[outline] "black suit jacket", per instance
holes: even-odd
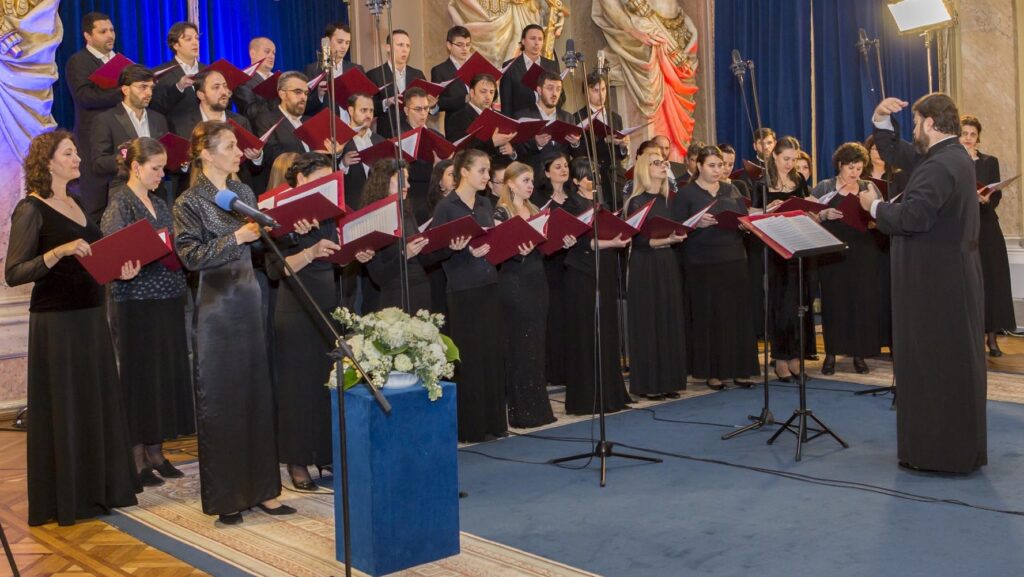
[[[463,108],[445,117],[445,130],[446,138],[453,143],[467,135],[470,126],[479,116],[474,108],[468,104]],[[466,147],[483,151],[493,158],[501,154],[491,140],[483,140],[473,137],[470,140]],[[511,156],[507,157],[511,160]]]
[[[259,167],[243,156],[238,176],[241,181],[249,186],[258,194],[262,192],[260,185],[260,179],[256,177],[263,172],[266,166],[269,173],[268,155],[265,151],[263,161]],[[172,132],[186,139],[190,138],[192,132],[196,125],[202,122],[202,114],[198,107],[193,111],[180,116],[178,122],[172,124]],[[254,132],[249,120],[235,112],[227,109],[226,114],[228,119],[233,121],[249,131]],[[175,196],[188,189],[189,174],[185,173],[179,177],[179,184]]]
[[[187,126],[190,132],[196,123],[189,124],[190,117],[199,115],[199,103],[194,87],[188,87],[183,91],[179,91],[176,85],[185,74],[175,58],[155,68],[156,72],[170,68],[170,70],[159,77],[154,88],[154,93],[150,108],[159,112],[167,118],[173,131],[181,136],[182,132],[177,125]],[[201,71],[207,66],[200,62],[198,66]],[[182,136],[189,139],[190,133]]]
[[[310,91],[310,93],[305,112],[305,116],[313,116],[325,108],[329,93],[324,95],[324,102],[319,99],[317,86]],[[314,62],[307,65],[303,71],[308,80],[312,80],[322,72],[320,62]],[[342,63],[342,73],[347,72],[353,68],[363,70],[361,65],[345,60]],[[343,107],[347,106],[347,103],[338,103]]]
[[[366,72],[369,79],[379,86],[389,84],[386,88],[375,95],[374,100],[375,117],[377,118],[376,132],[384,138],[394,137],[392,125],[385,113],[383,104],[386,99],[395,95],[395,86],[393,82],[393,74],[389,63]],[[406,74],[406,88],[416,79],[426,79],[422,71],[407,65]],[[400,121],[403,126],[408,123],[404,112],[400,108]]]
[[[410,188],[408,196],[410,207],[418,224],[422,224],[431,217],[428,198],[429,186],[434,163],[421,160],[415,160],[409,164],[409,184]],[[408,123],[402,123],[402,133],[413,130]],[[428,127],[424,128],[443,138],[443,135]]]
[[[238,113],[246,117],[251,123],[255,123],[256,118],[261,114],[279,105],[279,99],[268,100],[254,92],[254,89],[265,80],[255,73],[250,80],[235,90],[232,96],[232,100]]]
[[[362,208],[362,193],[369,173],[364,164],[360,163],[349,167],[344,180],[346,202],[351,208],[356,209]],[[342,155],[358,150],[356,147],[354,140],[350,140],[343,146]],[[386,139],[371,131],[371,144],[375,145]]]
[[[92,167],[94,174],[109,181],[108,190],[125,183],[125,179],[118,177],[118,158],[120,154],[119,146],[124,143],[139,138],[124,106],[118,105],[94,117],[91,133]],[[150,137],[158,139],[168,132],[168,125],[164,116],[157,111],[147,110],[147,119]]]
[[[447,117],[467,107],[468,86],[461,80],[456,78],[457,70],[450,57],[431,69],[430,74],[430,81],[434,83],[440,83],[451,80],[452,81],[441,94],[438,100],[439,109],[446,113],[446,136],[447,134]]]
[[[502,68],[509,67],[502,77],[499,88],[499,96],[502,110],[507,114],[516,112],[534,105],[536,101],[536,91],[525,86],[521,80],[528,70],[521,54],[512,61],[507,61],[502,64]],[[556,74],[560,73],[559,62],[542,57],[541,64],[546,70]]]
[[[564,142],[551,141],[542,148],[538,148],[535,141],[531,140],[515,146],[519,161],[529,163],[535,167],[535,183],[538,179],[545,180],[541,164],[543,158],[552,153],[558,151],[564,152],[572,158],[586,154],[582,139],[579,146],[574,148]],[[542,119],[541,111],[535,103],[515,113],[515,119],[521,119],[525,118]],[[559,108],[556,112],[557,119],[568,124],[577,124],[573,115]]]
[[[264,148],[264,165],[266,169],[262,171],[257,183],[259,187],[257,194],[266,191],[270,171],[277,157],[281,154],[286,152],[305,153],[306,149],[300,139],[293,134],[295,130],[288,120],[284,120],[272,132]],[[255,134],[262,135],[279,121],[283,116],[279,107],[274,107],[259,116],[254,124]],[[304,115],[301,119],[304,123],[310,118]]]

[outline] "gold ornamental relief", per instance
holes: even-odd
[[[4,0],[0,7],[0,16],[12,16],[19,19],[22,18],[34,9],[41,0]]]
[[[686,25],[687,19],[685,13],[681,10],[673,17],[667,17],[651,6],[648,0],[625,0],[624,4],[627,11],[634,16],[650,19],[657,23],[667,34],[671,47],[671,58],[675,64],[680,65],[686,63],[687,57],[682,51],[689,46],[693,38],[693,31]]]

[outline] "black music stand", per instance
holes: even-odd
[[[784,431],[792,432],[797,438],[795,461],[800,461],[802,457],[802,444],[823,435],[830,435],[845,449],[850,446],[807,407],[805,360],[804,355],[805,340],[804,321],[808,307],[804,301],[803,280],[804,258],[845,250],[849,247],[801,211],[754,217],[744,217],[740,219],[763,241],[785,259],[797,259],[798,269],[798,306],[797,311],[799,332],[799,406],[792,415],[772,436],[767,442],[770,446]],[[808,426],[808,420],[812,421],[818,427]]]

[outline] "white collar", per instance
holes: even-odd
[[[203,121],[214,120],[227,121],[227,115],[226,111],[222,112],[220,117],[211,119],[206,113],[202,106],[200,106],[200,110]]]
[[[279,105],[279,109],[284,117],[290,121],[293,125],[297,124],[301,124],[302,121],[300,117],[293,116],[287,112],[283,105]]]
[[[148,109],[143,107],[141,118],[137,116],[134,110],[122,101],[122,105],[127,112],[130,118],[136,119],[139,123],[143,123],[147,121],[148,113]]]
[[[105,55],[100,52],[87,43],[86,47],[87,51],[91,53],[95,57],[105,63],[112,59],[116,53],[112,51]]]

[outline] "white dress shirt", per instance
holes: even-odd
[[[86,45],[87,51],[91,53],[95,57],[105,64],[113,58],[116,53],[113,50],[106,54],[101,53],[90,45]]]
[[[127,104],[122,103],[135,130],[137,137],[151,137],[148,122],[148,110],[144,108],[143,109],[141,118],[137,117],[135,112]]]

